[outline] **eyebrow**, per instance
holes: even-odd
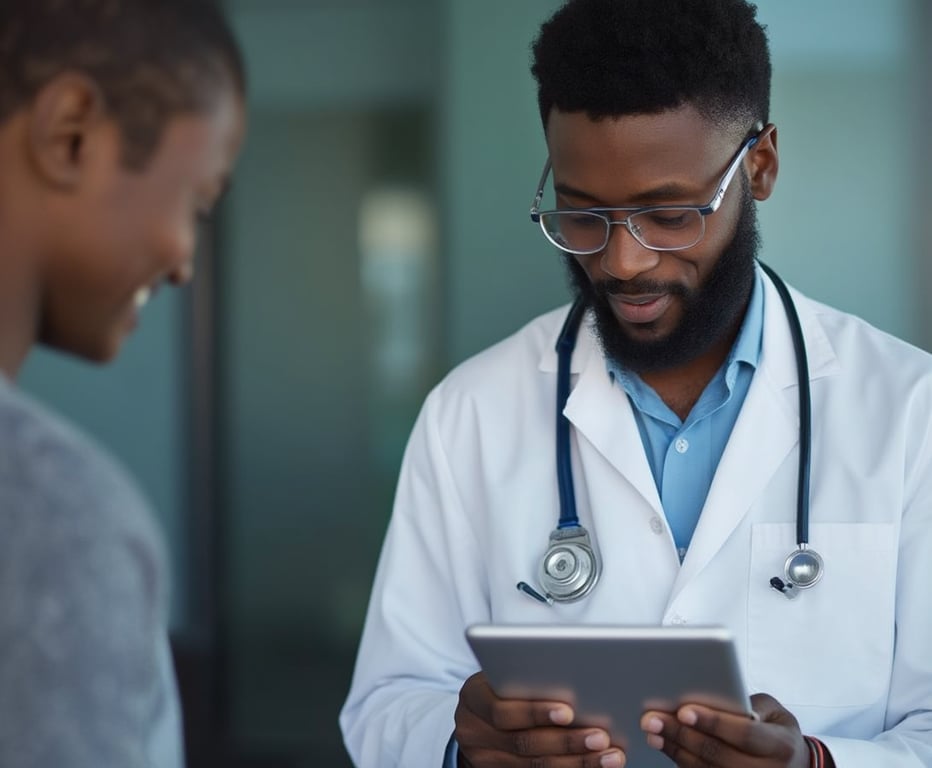
[[[696,195],[695,190],[688,190],[681,185],[670,183],[646,190],[630,198],[628,202],[635,207],[642,204],[651,203],[682,202]],[[554,191],[561,195],[581,199],[597,204],[603,203],[598,198],[584,191],[567,184],[560,183],[554,186]]]

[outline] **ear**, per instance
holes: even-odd
[[[37,170],[46,181],[60,189],[72,189],[79,182],[85,163],[88,139],[93,129],[99,125],[106,115],[104,99],[99,87],[86,75],[69,72],[57,76],[41,88],[35,98],[29,115],[28,148]]]
[[[768,199],[772,193],[778,173],[779,163],[777,148],[777,130],[775,125],[769,123],[759,135],[758,140],[752,148],[747,157],[750,187],[754,199],[760,201]]]

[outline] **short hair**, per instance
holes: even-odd
[[[64,72],[80,72],[94,81],[101,92],[109,115],[113,117],[123,133],[123,165],[137,169],[144,167],[158,145],[167,122],[178,114],[208,112],[223,88],[235,88],[241,96],[245,93],[245,73],[239,48],[216,3],[209,0],[0,0],[0,124],[32,101],[45,84]]]
[[[745,0],[569,0],[542,26],[533,46],[532,72],[538,84],[538,104],[545,127],[552,108],[568,112],[586,112],[591,119],[638,114],[654,114],[689,104],[718,126],[750,129],[754,123],[767,124],[769,117],[771,67],[766,30],[756,19],[756,7]]]

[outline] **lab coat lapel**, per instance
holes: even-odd
[[[709,563],[757,500],[761,497],[774,474],[799,441],[799,389],[794,349],[787,319],[779,296],[769,280],[765,278],[765,318],[761,360],[714,477],[698,524],[673,590],[673,597]],[[811,381],[834,372],[838,367],[832,348],[817,319],[799,294],[795,298],[805,337]],[[796,500],[795,494],[785,500],[795,518]]]
[[[574,368],[578,375],[564,412],[578,433],[580,440],[584,439],[616,470],[621,474],[646,501],[656,514],[662,514],[659,496],[647,459],[630,403],[624,391],[613,382],[606,368],[605,362],[588,314],[581,329],[574,359]]]

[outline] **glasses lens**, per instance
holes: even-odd
[[[658,250],[675,250],[687,248],[699,242],[704,233],[704,217],[694,208],[668,209],[650,210],[632,215],[628,220],[630,232],[646,247]]]
[[[540,221],[543,231],[552,242],[560,248],[573,253],[596,253],[605,247],[608,237],[609,223],[604,217],[590,212],[581,211],[577,212],[561,212],[541,214]]]
[[[657,250],[678,250],[691,247],[703,238],[705,224],[704,217],[694,208],[672,208],[668,209],[649,210],[634,214],[627,219],[629,231],[645,247]],[[540,214],[540,224],[545,234],[558,247],[569,252],[579,254],[588,254],[600,252],[607,244],[611,224],[603,215],[585,211],[559,211]],[[620,220],[611,223],[621,224]]]

